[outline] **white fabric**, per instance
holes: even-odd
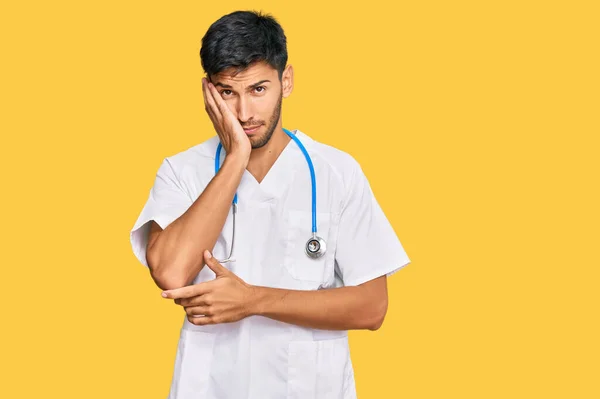
[[[385,274],[389,276],[410,262],[397,236],[381,209],[360,166],[353,157],[342,151],[314,140],[297,129],[295,134],[305,146],[314,164],[317,186],[317,215],[318,235],[326,240],[327,253],[319,259],[309,259],[304,252],[304,246],[311,234],[311,182],[308,164],[295,141],[290,140],[260,185],[248,170],[244,171],[238,191],[238,208],[234,256],[237,261],[224,265],[250,284],[295,290],[312,290],[358,285]],[[203,326],[192,325],[182,310],[183,323],[177,350],[169,399],[205,398],[210,399],[348,399],[356,397],[353,368],[349,352],[347,331],[332,331],[306,328],[259,316],[251,316],[237,322]],[[204,142],[165,159],[159,167],[150,195],[131,231],[131,242],[135,256],[147,267],[145,256],[149,221],[154,220],[164,228],[186,211],[214,176],[214,158],[219,136],[214,136]],[[231,210],[213,251],[215,257],[222,260],[228,255],[231,243],[232,215]],[[194,284],[214,279],[214,273],[205,266],[194,280]]]

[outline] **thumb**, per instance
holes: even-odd
[[[204,257],[206,265],[215,273],[217,277],[221,276],[226,274],[228,270],[223,266],[214,258],[209,250],[205,250],[204,253]]]

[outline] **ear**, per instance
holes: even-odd
[[[293,68],[291,64],[288,64],[286,68],[284,70],[282,74],[282,95],[285,99],[286,98],[291,95],[293,88]]]

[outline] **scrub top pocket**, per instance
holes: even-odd
[[[349,352],[348,337],[344,337],[313,341],[291,341],[288,346],[288,371],[287,394],[286,399],[356,399],[354,372]]]
[[[325,240],[326,246],[326,252],[319,258],[314,259],[309,257],[305,251],[305,246],[308,239],[312,237],[312,212],[308,211],[290,210],[287,213],[288,224],[286,224],[287,229],[285,254],[283,264],[287,271],[294,279],[298,280],[314,282],[323,282],[328,280],[333,272],[333,254],[334,244],[330,243],[331,235],[331,214],[328,212],[317,212],[317,235]]]
[[[172,384],[169,399],[199,399],[204,398],[208,388],[211,365],[216,335],[212,333],[185,328],[181,328],[179,344],[177,351]]]

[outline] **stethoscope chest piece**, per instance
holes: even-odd
[[[309,154],[302,143],[295,134],[283,127],[284,132],[293,140],[294,140],[304,155],[308,165],[311,177],[312,221],[312,235],[306,243],[305,248],[305,252],[310,259],[317,259],[323,256],[326,251],[326,245],[325,240],[317,235],[316,188],[316,178],[313,164]],[[219,260],[220,263],[231,262],[235,262],[235,258],[233,258],[235,235],[235,216],[237,212],[237,191],[232,201],[233,209],[233,228],[230,253],[227,259]],[[220,156],[222,148],[222,144],[220,141],[216,149],[215,160],[215,176],[220,169]]]
[[[315,234],[313,234],[306,243],[305,247],[305,251],[308,256],[313,259],[320,258],[326,251],[326,244],[324,240],[320,237]]]

